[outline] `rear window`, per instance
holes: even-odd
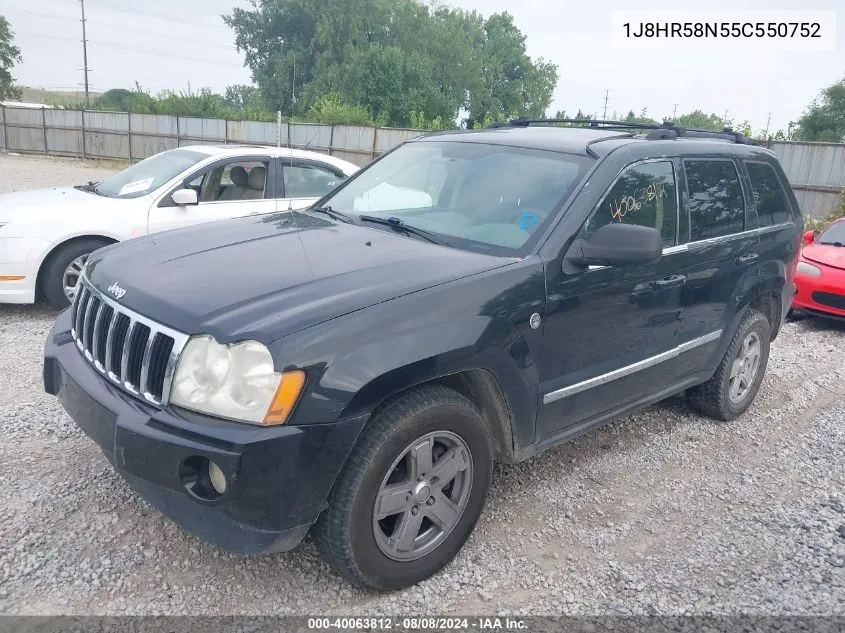
[[[689,200],[691,242],[720,237],[742,232],[745,228],[745,207],[743,193],[736,167],[731,160],[685,160],[684,164]]]
[[[789,200],[784,190],[781,182],[772,166],[766,163],[758,162],[745,162],[751,184],[758,217],[759,226],[764,227],[789,222],[791,218]]]

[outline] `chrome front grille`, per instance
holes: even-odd
[[[172,378],[178,356],[187,340],[187,335],[168,328],[122,306],[96,289],[85,277],[81,275],[72,307],[72,335],[80,351],[95,368],[112,382],[132,394],[158,406],[163,406],[167,403]]]

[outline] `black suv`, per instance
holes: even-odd
[[[471,533],[485,503],[494,461],[516,463],[621,416],[685,391],[693,408],[720,420],[732,420],[749,408],[763,379],[769,353],[794,294],[793,282],[803,225],[795,198],[775,155],[735,134],[601,122],[579,127],[520,119],[481,130],[427,135],[401,145],[367,166],[309,209],[211,223],[142,237],[98,250],[89,259],[73,305],[59,315],[45,347],[44,384],[141,497],[203,540],[242,554],[290,550],[310,532],[326,557],[345,577],[363,587],[389,589],[411,585],[437,572],[453,558]]]

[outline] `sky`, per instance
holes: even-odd
[[[749,120],[755,131],[764,130],[771,114],[770,131],[786,128],[790,120],[795,120],[820,91],[845,76],[845,9],[839,0],[813,0],[811,4],[794,0],[709,0],[710,9],[838,9],[836,51],[721,51],[685,50],[621,52],[611,44],[611,13],[618,10],[655,9],[696,9],[702,5],[696,0],[651,0],[647,5],[631,0],[600,0],[575,4],[545,0],[439,0],[445,4],[488,14],[508,10],[525,36],[528,54],[558,64],[559,79],[549,111],[565,110],[571,116],[579,109],[602,116],[607,95],[607,114],[646,110],[649,116],[658,119],[699,109],[738,121]],[[234,36],[219,16],[235,6],[248,6],[243,0],[84,0],[87,22],[89,80],[94,92],[116,87],[133,88],[136,82],[150,91],[207,87],[222,92],[228,84],[250,83],[250,74],[234,45]],[[0,13],[10,21],[24,60],[13,72],[19,84],[65,90],[79,89],[83,73],[79,0],[41,0],[29,3],[0,0]]]

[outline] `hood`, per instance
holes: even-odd
[[[32,219],[31,213],[40,210],[45,210],[59,208],[65,209],[76,206],[84,206],[89,209],[94,205],[114,205],[117,200],[69,187],[56,187],[50,188],[13,192],[0,195],[0,222],[10,222],[20,219]]]
[[[208,333],[221,342],[254,339],[266,344],[289,333],[410,293],[510,263],[512,260],[443,247],[389,231],[340,223],[298,212],[287,212],[255,217],[213,222],[137,238],[101,249],[89,259],[87,276],[99,290],[110,296],[107,290],[115,282],[126,291],[120,303],[158,322],[188,334]]]
[[[802,256],[809,261],[845,270],[845,247],[840,247],[818,243],[812,243],[802,248]]]

